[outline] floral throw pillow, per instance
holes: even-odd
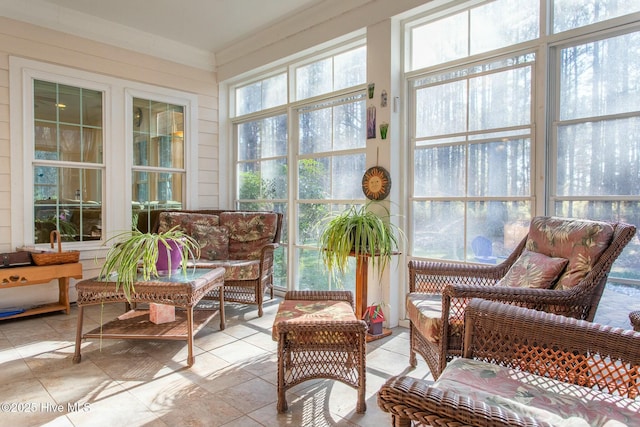
[[[511,267],[505,276],[501,280],[498,285],[501,286],[548,289],[551,288],[566,266],[569,260],[562,258],[551,257],[535,252],[529,251],[525,249],[521,255]]]
[[[558,280],[557,289],[569,289],[577,285],[589,272],[612,241],[614,229],[609,222],[551,217],[537,217],[532,220],[526,244],[526,249],[554,257],[567,258],[569,262],[563,274]]]

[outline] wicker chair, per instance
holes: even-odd
[[[416,353],[421,354],[436,380],[450,359],[461,355],[464,330],[463,322],[465,308],[470,298],[481,298],[592,321],[613,263],[636,232],[635,226],[623,223],[611,223],[549,217],[534,217],[531,222],[528,234],[505,261],[497,265],[481,265],[458,263],[430,262],[411,260],[409,264],[409,293],[407,297],[407,314],[410,320],[410,365],[416,367]],[[596,249],[599,253],[592,256],[591,263],[585,268],[583,253],[576,257],[570,254],[544,254],[554,259],[567,258],[569,262],[560,277],[548,289],[513,286],[506,286],[501,281],[526,251],[554,252],[554,244],[573,251],[572,247],[581,246],[590,250]],[[567,277],[574,281],[566,288],[559,286]],[[595,234],[595,230],[604,231],[605,236]],[[571,257],[583,259],[571,261]]]
[[[640,405],[640,334],[625,330],[491,301],[472,299],[466,311],[464,357],[448,365],[437,382],[405,376],[392,377],[379,389],[377,402],[380,408],[391,414],[394,427],[410,427],[412,420],[417,425],[442,426],[483,426],[487,427],[516,426],[538,427],[560,425],[608,425],[637,425]]]
[[[632,326],[634,331],[640,332],[640,311],[634,311],[629,314],[629,316],[630,322]]]

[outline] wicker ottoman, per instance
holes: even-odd
[[[353,297],[349,291],[288,291],[280,306],[273,325],[273,338],[278,341],[278,394],[277,411],[282,412],[287,411],[286,390],[306,380],[321,378],[335,379],[357,389],[358,393],[356,412],[361,413],[366,411],[365,390],[366,322],[356,319],[353,308]]]

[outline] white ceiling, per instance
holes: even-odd
[[[212,56],[218,51],[305,10],[325,2],[327,0],[0,0],[0,15],[88,38],[114,44],[125,34],[129,34],[124,47],[134,48],[138,37],[140,46],[156,44],[169,40],[174,47],[183,47],[194,52],[206,52]]]
[[[140,0],[44,0],[67,9],[71,9],[176,41],[214,53],[220,49],[258,30],[268,27],[284,17],[291,15],[324,0]]]

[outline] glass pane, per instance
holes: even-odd
[[[238,176],[239,192],[238,196],[241,200],[262,199],[286,199],[287,195],[287,173],[286,158],[260,162],[242,163],[238,164]]]
[[[528,0],[498,0],[470,9],[470,18],[471,34],[469,38],[471,48],[469,53],[473,55],[531,40],[536,39],[539,33],[539,2]]]
[[[440,259],[459,260],[464,260],[464,202],[451,202],[417,201],[412,204],[413,215],[412,232],[412,256]]]
[[[86,126],[98,127],[102,127],[102,92],[86,89],[82,89],[82,124]]]
[[[481,201],[468,203],[467,238],[467,261],[494,264],[499,264],[511,254],[515,248],[527,234],[531,215],[531,206],[529,202],[521,201]]]
[[[576,28],[598,22],[636,12],[640,11],[640,3],[636,1],[626,0],[627,1],[615,0],[553,0],[553,18],[554,16],[553,29],[554,33]]]
[[[305,245],[312,245],[317,246],[317,244],[321,230],[320,228],[323,221],[328,215],[330,207],[327,203],[300,203],[298,206],[298,222],[297,226],[298,230],[298,244]]]
[[[327,93],[333,90],[333,74],[332,70],[333,58],[327,58],[298,68],[296,70],[296,99],[300,100]]]
[[[468,53],[468,23],[467,12],[462,12],[412,29],[411,34],[411,70],[413,70],[438,64],[465,57]]]
[[[102,93],[85,89],[35,80],[34,85],[34,146],[36,159],[98,163],[102,162],[103,143],[102,120]]]
[[[350,266],[346,274],[340,278],[340,282],[332,282],[330,275],[320,258],[318,251],[311,249],[296,249],[296,254],[298,270],[298,280],[295,285],[295,289],[300,290],[322,290],[343,289],[348,290],[355,294],[355,258],[349,261]]]
[[[333,107],[334,127],[334,150],[352,149],[359,148],[364,148],[366,145],[365,120],[365,101],[349,103]]]
[[[283,73],[242,87],[237,88],[235,92],[236,104],[236,114],[241,115],[259,111],[281,105],[284,105],[287,101],[287,74]]]
[[[80,124],[81,110],[81,92],[80,88],[58,84],[58,104],[57,104],[59,115],[59,121],[64,123],[75,124]]]
[[[34,118],[37,120],[42,120],[54,122],[58,120],[57,111],[58,110],[57,106],[58,102],[57,85],[56,83],[34,80]]]
[[[530,180],[531,174],[530,160],[531,156],[530,138],[514,140],[504,140],[481,144],[472,144],[469,148],[469,168],[468,195],[474,197],[506,197],[529,196],[531,191],[531,184]]]
[[[527,125],[531,123],[531,100],[532,96],[531,73],[531,67],[522,67],[469,79],[469,130],[472,131],[499,128],[513,126]]]
[[[464,196],[465,192],[465,166],[466,162],[465,147],[461,145],[449,146],[430,148],[422,148],[415,151],[414,166],[414,189],[413,193],[415,197],[441,197],[452,196],[457,197]]]
[[[467,130],[467,85],[466,81],[462,80],[419,89],[416,92],[416,138],[427,137],[463,132]]]
[[[299,146],[300,154],[317,153],[330,151],[332,146],[332,109],[328,108],[304,112],[299,115]]]
[[[362,177],[366,170],[366,162],[365,153],[343,156],[337,156],[333,157],[332,177],[331,187],[332,189],[331,198],[336,199],[364,199],[362,188]]]
[[[285,156],[287,152],[288,137],[287,136],[287,115],[276,116],[249,122],[238,125],[238,160],[252,160],[266,157]]]
[[[319,159],[301,159],[298,163],[298,196],[300,199],[313,200],[311,199],[321,200],[329,197],[330,193],[330,176],[328,172],[330,169],[330,158],[321,158]]]
[[[47,243],[51,240],[49,233],[55,229],[59,230],[64,241],[74,241],[97,240],[101,239],[102,223],[102,171],[89,169],[75,168],[62,168],[46,166],[35,166],[34,171],[34,229],[35,243]]]
[[[597,220],[611,221],[615,222],[620,221],[635,225],[640,230],[640,202],[636,201],[599,201],[579,200],[577,201],[563,201],[555,203],[555,215],[566,217],[587,218]],[[637,255],[640,251],[640,239],[634,238],[629,243],[614,263],[611,272],[609,276],[640,280],[640,259]]]
[[[183,207],[184,200],[183,189],[184,173],[134,172],[132,178],[132,193],[134,203],[138,203],[141,209],[147,210],[162,209],[179,209]]]
[[[334,90],[337,90],[354,86],[365,83],[366,81],[366,46],[365,46],[334,56]]]
[[[184,153],[185,149],[184,138],[184,107],[176,105],[134,98],[133,103],[133,166],[147,166],[173,168],[179,169],[184,168]]]
[[[558,127],[557,184],[557,196],[604,196],[608,195],[635,196],[640,195],[640,138],[640,118],[635,117],[626,119],[592,122]]]
[[[640,86],[640,31],[604,40],[566,48],[561,51],[560,102],[560,120],[566,120],[630,112],[640,110],[640,98],[637,91]]]

